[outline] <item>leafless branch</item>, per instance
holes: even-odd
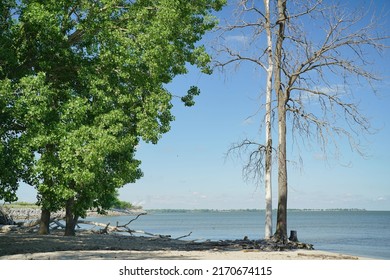
[[[145,212],[143,212],[139,214],[133,219],[132,219],[127,223],[123,225],[118,225],[117,223],[117,227],[126,227],[132,222],[138,219],[140,216],[148,214]]]
[[[315,3],[311,3],[311,1],[306,1],[302,3],[302,1],[297,2],[295,3],[300,4],[296,6],[302,6],[302,11],[298,12],[294,14],[288,15],[287,19],[290,20],[292,19],[301,17],[305,15],[311,14],[313,11],[318,10],[319,6],[321,5],[323,1],[321,0],[317,0],[313,2]]]
[[[264,161],[265,159],[266,145],[255,142],[248,139],[244,139],[244,140],[238,143],[233,144],[229,149],[227,153],[227,156],[233,155],[241,159],[244,163],[242,170],[242,176],[246,182],[251,182],[260,183],[263,178],[263,172],[265,163]]]
[[[263,68],[264,69],[266,69],[266,67],[261,60],[266,51],[265,50],[259,58],[255,58],[247,56],[241,55],[240,53],[236,52],[229,48],[225,46],[219,51],[222,51],[229,55],[231,58],[224,61],[216,61],[215,64],[216,67],[220,67],[222,68],[230,64],[235,63],[240,63],[244,61],[248,61],[253,63]]]
[[[353,86],[352,81],[362,78],[370,83],[381,79],[369,67],[372,63],[369,58],[368,52],[374,50],[380,54],[387,46],[383,43],[390,36],[378,34],[378,20],[370,20],[367,25],[362,25],[362,20],[367,17],[368,12],[356,13],[347,12],[342,9],[323,5],[322,1],[318,1],[309,12],[298,13],[293,17],[289,17],[288,31],[285,38],[289,43],[284,48],[283,72],[285,77],[283,86],[288,98],[286,105],[288,110],[292,115],[292,130],[304,137],[316,137],[323,149],[331,142],[337,147],[340,136],[346,137],[354,150],[363,155],[364,153],[360,142],[361,132],[370,133],[372,132],[369,120],[363,115],[358,103],[353,96]],[[322,39],[309,39],[308,32],[293,19],[307,16],[313,17],[323,25],[318,33],[323,32]],[[335,83],[341,83],[344,90],[334,89]]]

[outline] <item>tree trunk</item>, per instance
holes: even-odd
[[[49,224],[50,226],[50,216],[51,214],[49,210],[42,208],[41,212],[41,216],[40,221],[38,234],[42,235],[46,235],[50,233]]]
[[[273,65],[273,57],[272,34],[271,29],[269,0],[264,0],[264,4],[266,12],[265,16],[266,20],[265,27],[267,35],[267,43],[268,65],[267,72],[266,95],[266,145],[265,168],[265,239],[270,239],[272,234],[272,184],[271,180],[272,166],[272,145],[271,122],[271,113],[272,91]]]
[[[65,236],[75,236],[75,227],[77,223],[78,217],[73,214],[73,212],[74,198],[71,198],[67,200],[66,205],[66,214],[65,219],[66,223],[65,230]]]
[[[277,94],[278,110],[278,135],[279,133],[278,144],[278,205],[277,218],[276,231],[273,238],[278,241],[285,242],[287,241],[287,175],[286,142],[286,104],[288,97],[287,92],[284,92],[282,86],[281,74],[282,64],[282,52],[283,46],[286,15],[286,0],[278,0],[277,4],[278,8],[278,19],[277,23],[279,27],[277,37],[275,52],[275,90]]]
[[[287,239],[287,175],[286,142],[286,109],[284,103],[280,102],[281,103],[278,107],[278,114],[279,112],[278,121],[279,138],[278,153],[278,203],[277,220],[275,238],[280,241],[285,242]]]

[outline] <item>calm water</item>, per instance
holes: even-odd
[[[288,230],[297,230],[299,241],[313,244],[315,249],[390,260],[390,211],[288,211]],[[203,240],[242,239],[245,235],[252,239],[264,239],[264,211],[256,210],[213,211],[203,210],[184,211],[179,210],[151,210],[146,214],[130,224],[130,229],[141,230],[157,234],[168,234],[175,238],[193,232],[186,240]],[[122,216],[118,217],[99,217],[92,220],[105,223],[110,222],[113,226],[117,221],[122,225],[135,217],[133,216]]]

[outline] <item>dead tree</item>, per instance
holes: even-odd
[[[364,154],[360,143],[361,135],[371,132],[370,122],[364,115],[354,94],[354,90],[359,86],[358,81],[365,81],[370,84],[380,79],[370,68],[372,53],[380,53],[386,47],[384,43],[388,36],[380,33],[386,28],[381,29],[380,22],[384,28],[385,23],[378,15],[374,15],[371,10],[364,7],[356,11],[346,9],[339,5],[334,5],[319,1],[306,1],[278,0],[277,4],[278,12],[278,32],[275,53],[276,60],[275,85],[278,101],[279,145],[278,149],[279,187],[277,227],[275,237],[280,240],[287,240],[287,152],[286,147],[287,127],[294,137],[300,136],[302,140],[317,140],[317,144],[322,148],[325,154],[332,145],[337,153],[339,138],[345,138],[349,141],[351,148],[360,154]],[[287,119],[292,121],[291,125],[287,125]]]
[[[360,154],[365,155],[361,143],[361,135],[373,132],[370,123],[359,106],[359,101],[355,96],[355,89],[366,82],[375,91],[375,82],[380,80],[379,76],[372,71],[373,62],[372,57],[387,48],[386,41],[390,38],[385,32],[387,28],[385,19],[368,7],[361,7],[357,10],[351,10],[343,6],[317,0],[296,1],[292,0],[279,0],[271,2],[271,20],[267,22],[267,17],[256,1],[240,0],[239,21],[233,24],[227,24],[222,33],[224,40],[218,50],[230,58],[216,64],[222,68],[232,63],[252,62],[256,67],[268,69],[265,57],[270,48],[258,46],[258,42],[267,42],[263,34],[267,30],[266,23],[270,24],[274,43],[271,54],[273,61],[273,75],[274,95],[277,103],[278,139],[277,157],[278,169],[278,203],[277,222],[274,239],[281,242],[287,242],[287,225],[288,163],[287,138],[289,134],[297,140],[293,144],[304,142],[306,147],[313,139],[326,155],[331,150],[337,157],[339,141],[346,138],[352,149]],[[264,167],[262,163],[267,145],[246,139],[244,141],[233,146],[231,150],[240,149],[249,152],[249,160],[243,171],[256,171],[259,175]],[[245,47],[237,50],[227,44],[230,38],[245,39]],[[229,37],[227,32],[237,32]],[[257,147],[251,151],[247,147]]]
[[[271,130],[272,100],[273,55],[273,48],[272,44],[273,38],[269,0],[264,0],[263,6],[259,6],[258,1],[254,1],[240,0],[235,15],[235,23],[226,22],[224,26],[220,27],[221,33],[219,39],[222,43],[218,44],[217,51],[221,56],[216,63],[216,66],[222,69],[231,64],[249,63],[265,71],[267,77],[265,91],[266,99],[264,105],[259,103],[259,110],[265,108],[265,140],[264,144],[249,139],[245,139],[229,148],[228,155],[235,151],[239,156],[244,155],[247,157],[243,168],[243,178],[247,181],[255,181],[256,185],[264,180],[265,190],[265,238],[268,239],[272,236],[272,184],[271,180],[272,166],[272,135]],[[242,45],[238,48],[228,45],[233,38],[240,38],[239,41],[244,41],[246,46]],[[266,44],[262,44],[263,41],[264,31],[266,35]],[[263,127],[262,123],[259,127]]]

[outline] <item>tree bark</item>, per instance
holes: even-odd
[[[65,230],[65,236],[75,236],[75,227],[77,223],[78,217],[73,214],[73,212],[74,198],[71,198],[67,200],[66,205],[66,214],[65,219],[66,223]]]
[[[287,174],[286,141],[286,112],[287,92],[284,92],[282,86],[281,74],[282,64],[282,53],[284,37],[286,16],[286,0],[278,0],[277,4],[278,12],[278,19],[277,23],[279,28],[278,31],[275,52],[275,90],[277,94],[278,110],[278,155],[278,205],[277,218],[276,231],[273,238],[282,242],[287,242]]]
[[[50,233],[50,227],[49,229],[50,221],[50,217],[51,213],[49,210],[42,208],[41,213],[41,218],[40,218],[38,234],[42,235],[46,235]]]
[[[271,179],[272,167],[272,145],[271,122],[271,112],[272,90],[273,66],[273,52],[272,39],[270,9],[269,0],[264,0],[265,12],[265,27],[267,35],[267,45],[268,63],[267,72],[266,95],[266,119],[265,117],[266,125],[266,144],[265,167],[265,239],[270,239],[272,234],[272,183]]]

